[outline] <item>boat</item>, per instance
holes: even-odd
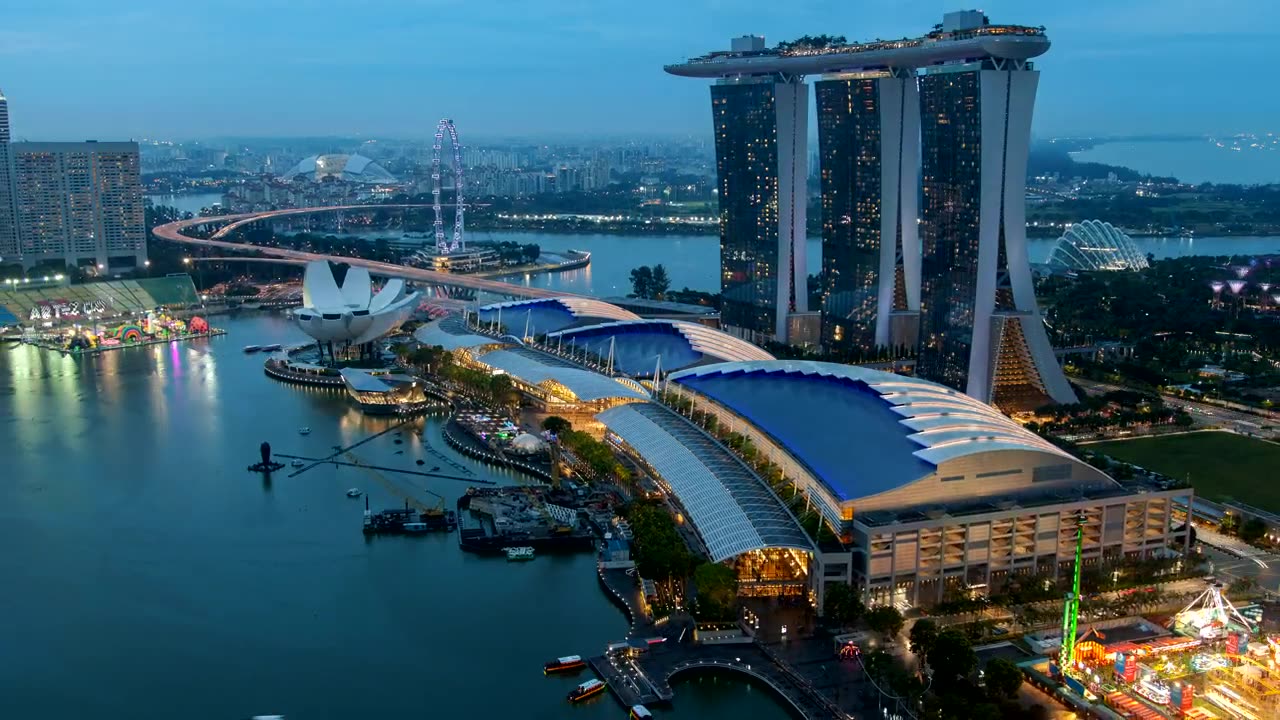
[[[549,674],[561,672],[565,672],[579,669],[585,666],[585,662],[581,656],[577,655],[572,655],[555,659],[544,664],[544,674]]]
[[[255,345],[248,345],[243,348],[244,353],[255,353],[261,351],[262,347]]]
[[[416,534],[428,532],[431,528],[426,523],[420,522],[406,522],[401,525],[403,532],[410,534]]]
[[[601,692],[607,687],[606,683],[598,679],[593,679],[579,685],[573,690],[568,693],[567,698],[570,702],[578,702],[591,697]]]
[[[295,459],[290,463],[294,467],[301,467],[305,464],[303,460],[299,459]]]
[[[534,548],[526,546],[521,547],[510,547],[505,550],[508,561],[534,560]]]
[[[632,720],[646,720],[653,717],[652,713],[643,705],[638,704],[631,707],[629,717]]]
[[[362,491],[357,488],[351,488],[346,491],[347,497],[352,498],[356,498],[362,496]]]
[[[269,345],[262,346],[261,350],[265,352],[276,352],[282,350],[283,346],[280,344],[273,344]]]
[[[298,432],[302,435],[309,435],[312,430],[308,427],[301,427]]]

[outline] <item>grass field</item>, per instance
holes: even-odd
[[[1227,432],[1199,432],[1187,434],[1091,444],[1085,447],[1089,450],[1103,453],[1115,459],[1139,465],[1177,479],[1189,477],[1197,495],[1213,500],[1233,499],[1274,512],[1280,512],[1280,451],[1280,445]]]

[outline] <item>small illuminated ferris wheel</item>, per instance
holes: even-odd
[[[434,236],[437,252],[442,254],[465,249],[464,230],[464,211],[463,190],[464,184],[461,148],[453,121],[447,118],[439,121],[434,138],[432,167],[434,226]],[[443,208],[441,200],[442,186],[442,149],[447,134],[453,155],[453,182],[455,194],[454,203],[455,212],[452,239],[446,239]]]

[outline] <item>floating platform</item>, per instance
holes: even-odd
[[[594,549],[596,536],[577,509],[548,501],[554,493],[548,488],[471,488],[458,501],[459,544],[462,549],[482,553],[500,553],[511,547],[532,547],[536,552],[589,551]]]
[[[251,472],[266,473],[277,471],[286,467],[284,463],[270,462],[260,462],[249,466],[248,466],[247,470]]]

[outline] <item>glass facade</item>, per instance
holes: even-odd
[[[711,89],[718,177],[721,244],[721,290],[723,298],[721,317],[723,325],[744,330],[749,337],[753,334],[773,337],[775,326],[778,273],[788,270],[779,266],[777,98],[775,82],[717,83]]]
[[[822,225],[822,343],[829,348],[873,348],[876,344],[881,237],[881,164],[882,160],[879,79],[872,78],[826,80],[816,83],[819,139]]]
[[[922,159],[922,195],[921,218],[922,265],[921,343],[916,372],[921,377],[964,391],[968,381],[968,368],[974,329],[979,257],[979,215],[981,195],[981,140],[980,73],[977,69],[927,74],[920,78]]]

